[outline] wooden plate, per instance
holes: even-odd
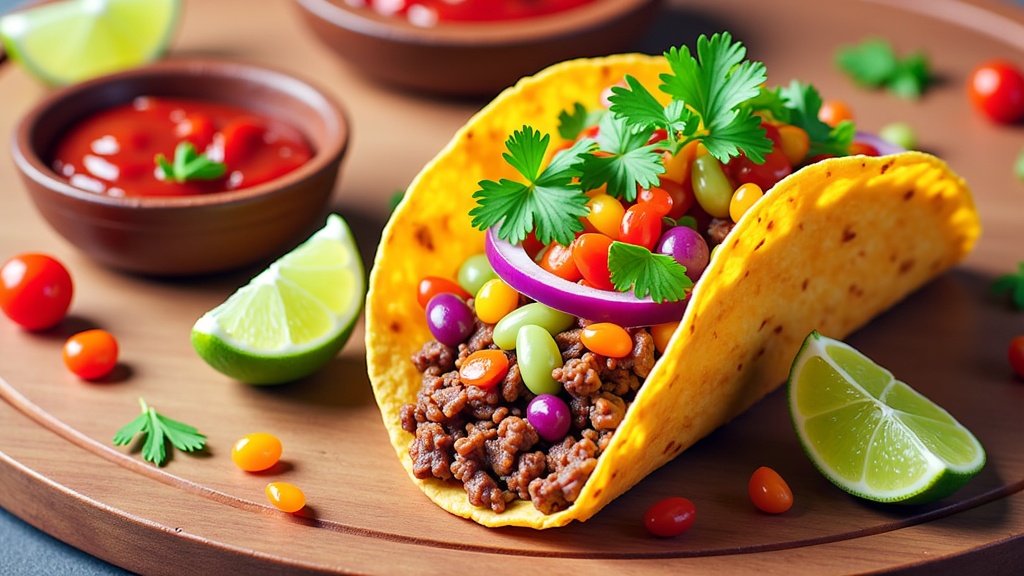
[[[988,465],[964,489],[942,502],[922,507],[879,507],[852,499],[813,470],[791,431],[783,395],[777,392],[655,473],[589,522],[544,532],[519,529],[486,529],[443,512],[427,500],[404,474],[389,444],[366,379],[361,327],[335,362],[313,378],[284,387],[256,388],[234,382],[209,369],[191,350],[188,337],[192,322],[256,271],[185,281],[164,281],[120,274],[99,266],[52,233],[33,210],[9,162],[0,162],[0,256],[31,250],[55,253],[71,268],[78,289],[70,318],[51,332],[31,335],[2,320],[0,327],[0,506],[62,540],[133,571],[156,574],[301,572],[436,573],[477,569],[504,574],[539,567],[551,574],[606,569],[637,572],[858,572],[894,569],[1008,571],[1024,557],[1024,453],[1017,447],[1024,434],[1024,386],[1012,376],[1004,356],[1008,340],[1024,331],[1020,315],[987,293],[991,280],[1024,259],[1024,184],[1016,180],[1011,167],[1022,146],[1021,128],[993,126],[969,108],[963,83],[974,64],[998,55],[1024,64],[1024,14],[1008,6],[972,1],[743,2],[679,0],[669,7],[640,48],[649,52],[692,41],[698,33],[730,30],[769,66],[771,84],[811,78],[824,94],[852,103],[862,127],[871,130],[898,119],[913,124],[923,147],[943,157],[972,184],[986,230],[977,250],[967,261],[858,332],[848,340],[951,412],[977,434],[989,452]],[[387,214],[387,197],[403,187],[482,103],[424,99],[369,84],[312,39],[287,1],[263,2],[256,11],[247,0],[189,1],[175,53],[226,54],[292,70],[328,85],[353,114],[355,135],[333,206],[352,223],[368,263]],[[831,63],[836,49],[870,36],[889,38],[899,51],[926,50],[941,81],[916,103],[854,87]],[[176,454],[163,469],[142,462],[137,452],[111,446],[113,433],[136,414],[139,396],[169,416],[197,425],[209,438],[209,450],[199,455]],[[62,367],[59,350],[68,334],[92,325],[109,329],[122,341],[123,363],[111,381],[89,384],[77,380]],[[685,495],[698,505],[697,525],[683,537],[665,540],[649,537],[639,519],[650,503],[670,495]],[[229,451],[234,440],[255,430],[273,432],[286,444],[283,464],[267,474],[245,474],[230,464]],[[771,465],[789,481],[797,498],[793,510],[777,517],[753,510],[746,496],[747,477],[759,465]],[[17,119],[45,91],[14,66],[0,67],[0,132],[9,133]],[[267,505],[262,488],[271,480],[290,481],[305,490],[310,506],[301,515],[284,515]]]

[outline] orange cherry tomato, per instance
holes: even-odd
[[[471,294],[460,286],[456,281],[447,278],[435,276],[427,276],[420,281],[417,287],[417,301],[424,310],[432,297],[441,293],[453,293],[464,301],[468,301],[471,298]]]
[[[767,513],[778,514],[788,511],[791,507],[794,500],[792,492],[788,485],[775,470],[767,467],[760,467],[754,472],[749,481],[748,488],[750,498],[755,507]]]
[[[608,252],[613,240],[603,234],[595,233],[586,233],[581,235],[573,242],[573,258],[584,279],[593,287],[605,290],[613,290],[614,286],[611,281],[611,274],[608,263]]]
[[[822,104],[819,110],[818,115],[819,120],[830,126],[834,127],[844,120],[853,120],[854,116],[852,110],[846,103],[839,100],[825,100]]]
[[[282,442],[275,436],[268,433],[254,433],[245,436],[235,442],[232,448],[232,460],[239,468],[248,472],[255,472],[267,470],[276,465],[282,455]]]
[[[285,512],[292,513],[297,512],[305,507],[306,501],[304,493],[297,487],[289,483],[281,482],[271,482],[266,487],[266,493],[271,504],[277,508]]]
[[[109,374],[117,364],[118,354],[118,342],[109,332],[99,329],[91,329],[76,334],[70,337],[65,343],[62,354],[65,365],[73,373],[85,380],[93,380],[101,378]]]
[[[654,249],[661,235],[662,225],[662,214],[659,213],[659,209],[650,204],[644,203],[638,203],[627,209],[620,225],[619,241],[644,247],[650,250]]]
[[[663,217],[671,213],[673,208],[673,198],[669,192],[663,188],[657,187],[652,187],[648,189],[641,189],[638,193],[637,204],[644,204],[650,207],[656,213]]]
[[[559,277],[574,283],[582,277],[573,259],[571,246],[563,246],[553,241],[543,253],[539,264],[541,268]]]
[[[502,350],[494,349],[483,349],[470,354],[462,363],[459,369],[459,378],[464,384],[487,389],[495,386],[505,377],[509,368],[508,358]]]
[[[651,326],[649,330],[654,341],[655,347],[658,352],[663,354],[667,347],[669,341],[679,326],[679,321],[655,325]]]
[[[1024,336],[1017,336],[1012,339],[1008,348],[1008,360],[1013,370],[1018,377],[1024,378]]]
[[[614,358],[622,358],[629,355],[633,348],[632,339],[627,331],[617,324],[604,322],[591,324],[583,328],[580,338],[585,347],[591,351],[604,356]]]

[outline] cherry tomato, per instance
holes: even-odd
[[[994,60],[984,63],[975,68],[969,77],[968,92],[973,105],[992,120],[1001,123],[1013,123],[1024,117],[1024,74],[1012,63],[1002,60]]]
[[[471,294],[453,280],[436,276],[427,276],[420,281],[417,287],[417,300],[421,307],[426,308],[428,302],[436,295],[442,293],[449,293],[454,294],[464,301],[471,299]]]
[[[266,487],[266,493],[270,502],[277,508],[285,512],[292,513],[297,512],[304,507],[306,502],[304,493],[297,487],[289,483],[281,482],[271,482]]]
[[[809,151],[810,145],[810,141],[809,136],[805,130],[797,126],[787,124],[778,127],[780,138],[780,144],[784,153],[791,164],[795,166],[801,164]]]
[[[606,290],[613,290],[614,286],[611,281],[608,260],[608,251],[613,241],[605,235],[596,233],[581,234],[573,243],[573,258],[584,279],[593,287]]]
[[[650,250],[654,249],[661,235],[663,214],[659,206],[649,203],[638,203],[627,209],[620,225],[619,240],[626,243],[642,246]]]
[[[582,276],[573,259],[571,246],[563,246],[553,241],[544,252],[539,263],[541,268],[559,277],[572,282],[578,281]]]
[[[40,330],[52,327],[63,319],[70,305],[73,293],[73,285],[71,277],[65,266],[51,256],[35,253],[28,253],[15,256],[0,266],[0,307],[11,320],[29,330]]]
[[[819,110],[818,115],[819,120],[830,126],[835,126],[844,120],[853,120],[854,116],[851,108],[844,102],[837,100],[825,100],[822,104]]]
[[[695,197],[688,167],[686,180],[678,182],[672,180],[662,179],[659,184],[659,188],[665,190],[670,196],[672,200],[672,206],[667,215],[670,218],[677,220],[684,215],[688,213],[695,201]]]
[[[65,342],[62,353],[64,363],[70,371],[85,380],[93,380],[101,378],[107,375],[113,370],[117,363],[119,349],[117,341],[109,332],[99,329],[91,329],[73,335]]]
[[[773,150],[765,156],[765,161],[760,164],[756,164],[744,155],[731,159],[723,168],[728,176],[737,186],[747,183],[754,183],[763,190],[768,190],[780,180],[792,173],[792,166],[784,150],[782,143],[782,137],[778,129],[770,124],[762,123],[761,127],[766,130],[766,135],[773,143]]]
[[[752,475],[748,484],[748,489],[750,498],[755,507],[767,513],[778,514],[788,511],[792,506],[794,498],[791,490],[788,485],[776,471],[767,467],[759,467]]]
[[[533,231],[530,231],[522,243],[522,247],[532,259],[538,255],[545,246],[545,244],[538,239]]]
[[[601,193],[591,197],[587,204],[590,212],[585,221],[590,224],[594,231],[600,232],[614,239],[618,239],[620,225],[625,209],[619,200],[605,193]]]
[[[694,505],[690,500],[680,497],[670,497],[657,502],[648,509],[644,518],[645,525],[651,534],[661,537],[672,537],[682,534],[690,529],[694,523],[696,511]]]
[[[645,204],[662,217],[666,216],[672,212],[673,208],[673,197],[668,191],[660,187],[654,187],[647,189],[641,189],[638,193],[637,204]]]
[[[250,472],[255,472],[267,470],[274,466],[279,460],[283,450],[281,441],[274,435],[267,433],[254,433],[245,436],[235,442],[232,448],[232,460],[240,469]]]
[[[852,155],[862,155],[875,157],[880,156],[878,149],[873,145],[863,142],[851,142],[849,149],[849,153]]]
[[[497,349],[483,349],[470,354],[462,363],[459,369],[459,378],[464,384],[487,389],[494,387],[505,378],[509,368],[509,361],[504,351]]]
[[[1011,340],[1008,350],[1008,357],[1011,367],[1018,377],[1024,378],[1024,336],[1017,336]]]
[[[253,153],[263,142],[263,138],[267,130],[265,123],[259,118],[252,116],[242,116],[227,124],[221,131],[224,141],[223,161],[229,169]]]

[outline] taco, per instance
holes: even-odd
[[[766,89],[756,67],[730,60],[745,53],[726,33],[698,40],[696,60],[686,48],[663,56],[621,55],[560,63],[509,88],[478,113],[416,177],[385,228],[371,275],[366,311],[368,372],[391,442],[414,482],[441,508],[487,526],[554,527],[588,519],[609,502],[719,426],[729,421],[781,384],[804,337],[813,330],[841,339],[962,259],[974,246],[981,229],[968,186],[939,159],[921,152],[830,157],[851,150],[852,125],[824,126],[815,117],[820,100],[814,90],[792,84],[787,91]],[[670,296],[675,287],[636,276],[621,281],[647,312],[661,304],[668,317],[663,325],[637,313],[632,323],[615,315],[630,337],[628,354],[620,358],[591,352],[581,344],[586,328],[603,319],[600,295],[590,302],[569,288],[569,303],[585,302],[567,325],[560,316],[545,328],[558,347],[556,395],[569,407],[571,424],[563,439],[543,437],[531,423],[528,401],[546,394],[522,385],[527,359],[498,344],[495,325],[475,318],[455,342],[432,331],[417,293],[425,277],[454,278],[460,263],[486,252],[500,271],[528,267],[513,244],[523,237],[506,229],[507,242],[498,237],[502,224],[517,219],[512,209],[486,232],[480,229],[481,200],[489,189],[522,176],[504,159],[547,141],[536,135],[547,134],[563,168],[592,152],[597,145],[565,127],[583,118],[612,117],[603,99],[612,85],[620,103],[651,102],[643,86],[672,85],[672,76],[700,71],[687,63],[711,67],[717,55],[722,74],[717,88],[736,88],[726,76],[739,73],[754,87],[751,98],[717,115],[729,122],[753,123],[767,139],[766,125],[785,115],[812,135],[797,169],[777,182],[733,222],[729,216],[710,217],[698,198],[689,213],[663,225],[695,224],[714,247],[709,263],[693,284],[670,269],[666,277],[684,287],[682,298]],[[460,368],[476,350],[493,350],[510,362],[498,379],[479,386],[460,376]],[[703,139],[703,151],[721,153],[732,164],[779,152],[780,143],[748,140],[732,151],[727,140]],[[521,294],[516,305],[545,300],[558,291],[544,284],[578,286],[535,267],[503,281],[540,289],[539,293]],[[653,188],[673,169],[655,122],[621,131],[622,139],[643,133],[648,143],[634,148],[662,155]],[[659,94],[669,130],[694,135],[680,120],[691,117]],[[644,183],[611,175],[599,188],[644,191]],[[582,188],[587,177],[569,169],[555,186]],[[563,211],[577,215],[576,200],[564,200]],[[714,129],[711,117],[702,117],[699,130]],[[461,294],[471,310],[476,303],[471,292]],[[624,207],[642,198],[619,198]],[[561,416],[552,407],[545,418]]]

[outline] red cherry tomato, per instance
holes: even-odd
[[[688,177],[681,183],[666,179],[660,181],[659,188],[663,189],[670,195],[672,202],[672,206],[667,215],[668,217],[676,220],[686,214],[694,204],[695,196],[692,187],[692,180]]]
[[[608,251],[613,241],[607,236],[597,233],[583,233],[573,242],[573,260],[585,280],[593,287],[606,290],[613,290],[614,286],[611,281],[608,260]]]
[[[541,268],[559,277],[571,282],[575,282],[582,278],[582,276],[573,258],[571,246],[563,246],[553,241],[543,254],[539,263]]]
[[[52,257],[44,254],[28,253],[13,257],[0,267],[0,307],[11,320],[29,330],[40,330],[52,327],[63,319],[70,305],[73,293],[73,285],[71,277],[65,266]]]
[[[197,150],[201,153],[212,143],[214,136],[215,130],[213,122],[210,117],[202,114],[188,114],[179,122],[174,127],[175,136],[180,139],[187,140],[193,144]]]
[[[1024,117],[1024,74],[1012,63],[1001,60],[994,60],[981,64],[972,71],[968,84],[968,93],[973,105],[992,120],[1001,123],[1013,123]]]
[[[788,511],[791,507],[794,501],[792,492],[788,485],[775,470],[767,467],[759,467],[752,475],[748,484],[748,490],[750,498],[755,507],[767,513],[778,514]]]
[[[726,174],[736,186],[746,183],[752,183],[758,185],[763,191],[767,191],[783,178],[789,175],[792,171],[792,166],[783,149],[781,136],[776,126],[766,123],[762,123],[761,128],[765,129],[766,135],[773,143],[773,150],[765,156],[765,161],[760,164],[756,164],[744,155],[732,159],[723,167]]]
[[[1011,367],[1018,377],[1024,378],[1024,336],[1017,336],[1011,340],[1008,350],[1008,357]]]
[[[666,216],[672,212],[674,199],[671,194],[663,188],[659,187],[653,187],[649,189],[639,189],[637,203],[646,205],[652,209],[661,216]]]
[[[426,308],[428,302],[436,295],[442,293],[453,293],[464,301],[469,300],[472,296],[455,281],[443,277],[431,276],[427,276],[420,281],[417,287],[417,300],[421,307]]]
[[[684,533],[690,529],[694,523],[696,511],[694,505],[690,500],[680,497],[670,497],[657,502],[648,509],[644,518],[645,525],[651,534],[661,537],[673,537]]]
[[[252,154],[255,149],[262,145],[264,136],[267,130],[265,123],[259,118],[252,116],[242,116],[227,124],[222,130],[224,151],[223,160],[228,169],[236,165]]]
[[[819,110],[818,115],[819,120],[830,126],[834,127],[844,120],[854,120],[854,115],[852,109],[844,102],[837,100],[825,100],[822,104]]]
[[[662,229],[662,207],[649,203],[638,203],[627,209],[620,224],[619,241],[640,246],[653,250],[660,237]]]
[[[65,365],[73,373],[85,380],[93,380],[101,378],[109,374],[115,367],[117,363],[119,347],[116,338],[105,330],[97,329],[92,329],[72,335],[65,343],[62,354]]]

